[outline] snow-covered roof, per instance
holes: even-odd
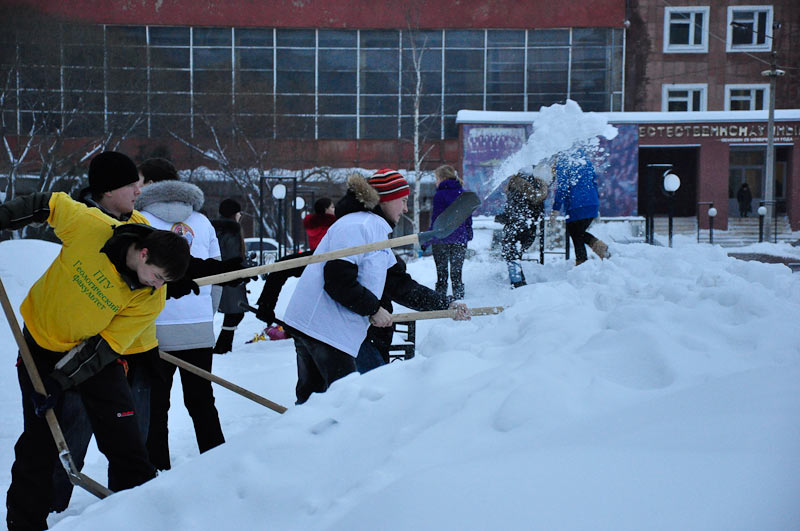
[[[690,112],[600,112],[595,114],[604,116],[609,123],[617,124],[628,123],[640,124],[663,123],[697,123],[720,122],[766,122],[768,118],[768,111],[712,111]],[[533,112],[489,111],[467,110],[459,110],[457,116],[456,123],[461,124],[529,124],[534,122],[539,113]],[[800,121],[800,109],[781,109],[775,110],[774,121]]]

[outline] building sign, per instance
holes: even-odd
[[[465,187],[476,192],[483,202],[477,214],[493,215],[502,211],[505,205],[504,185],[496,188],[491,185],[493,172],[505,159],[521,149],[532,132],[532,124],[482,125],[464,124],[462,129],[463,141],[462,164]],[[610,141],[601,139],[597,150],[593,150],[592,162],[595,166],[598,184],[601,216],[631,216],[637,214],[638,138],[636,125],[617,125],[618,135]],[[548,210],[553,198],[551,193],[547,200]]]
[[[712,124],[638,125],[638,133],[640,139],[664,138],[701,139],[705,138],[718,140],[724,142],[767,142],[767,124],[736,124]],[[800,124],[795,123],[791,124],[774,124],[774,141],[779,142],[793,142],[800,134]]]

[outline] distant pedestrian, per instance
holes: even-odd
[[[325,234],[330,226],[336,221],[334,201],[326,196],[317,200],[314,204],[314,212],[307,214],[303,220],[303,225],[308,237],[309,250],[314,251]]]
[[[572,240],[575,250],[576,266],[583,263],[588,259],[585,245],[589,245],[594,252],[602,259],[610,256],[607,244],[587,231],[588,227],[599,214],[599,197],[594,167],[583,149],[576,149],[558,155],[555,162],[556,190],[551,216],[552,221],[563,207],[566,217],[566,227],[567,233]]]
[[[473,239],[472,220],[469,216],[458,228],[445,238],[432,240],[432,250],[437,274],[436,291],[443,296],[447,296],[448,276],[452,286],[452,294],[455,299],[464,299],[465,290],[462,278],[462,271],[467,249],[467,242]],[[433,199],[431,227],[440,214],[446,210],[463,192],[463,182],[455,169],[449,165],[443,165],[435,170],[437,189]]]
[[[219,207],[220,219],[212,221],[217,234],[222,261],[238,258],[243,261],[245,260],[245,247],[239,222],[241,218],[241,205],[236,201],[229,198],[222,201]],[[223,289],[218,311],[224,314],[222,329],[217,339],[213,352],[219,354],[230,352],[232,348],[235,331],[244,317],[244,310],[241,304],[248,304],[246,287],[243,283],[236,286],[225,286]]]
[[[747,182],[743,182],[737,192],[737,200],[739,208],[739,213],[740,217],[748,217],[748,214],[751,212],[752,194]]]

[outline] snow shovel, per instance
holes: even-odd
[[[198,286],[227,282],[239,278],[254,277],[262,274],[280,271],[382,249],[414,244],[423,245],[435,238],[443,238],[449,235],[459,227],[472,213],[480,204],[480,200],[474,192],[467,191],[458,196],[454,202],[437,217],[431,230],[378,242],[302,257],[210,276],[194,279]]]
[[[441,310],[414,312],[407,313],[393,314],[392,318],[392,322],[405,322],[432,319],[445,318],[453,318],[456,314],[456,309]],[[483,307],[469,308],[470,316],[494,315],[503,311],[505,307],[499,306],[492,306],[490,307]]]
[[[46,410],[45,417],[55,442],[60,460],[71,483],[84,489],[101,499],[106,497],[114,492],[104,486],[78,470],[74,462],[53,409]],[[7,318],[8,322],[19,348],[21,356],[35,391],[43,395],[47,394],[39,373],[19,325],[3,284],[0,279],[0,300]]]
[[[239,386],[229,381],[219,377],[194,365],[184,361],[163,351],[159,350],[160,357],[166,361],[195,374],[196,375],[218,384],[234,392],[252,400],[272,410],[282,414],[287,410],[287,408]]]

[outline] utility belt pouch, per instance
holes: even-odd
[[[64,390],[78,385],[99,372],[110,363],[120,357],[101,336],[97,335],[76,346],[65,354],[56,364],[53,371],[50,375]]]

